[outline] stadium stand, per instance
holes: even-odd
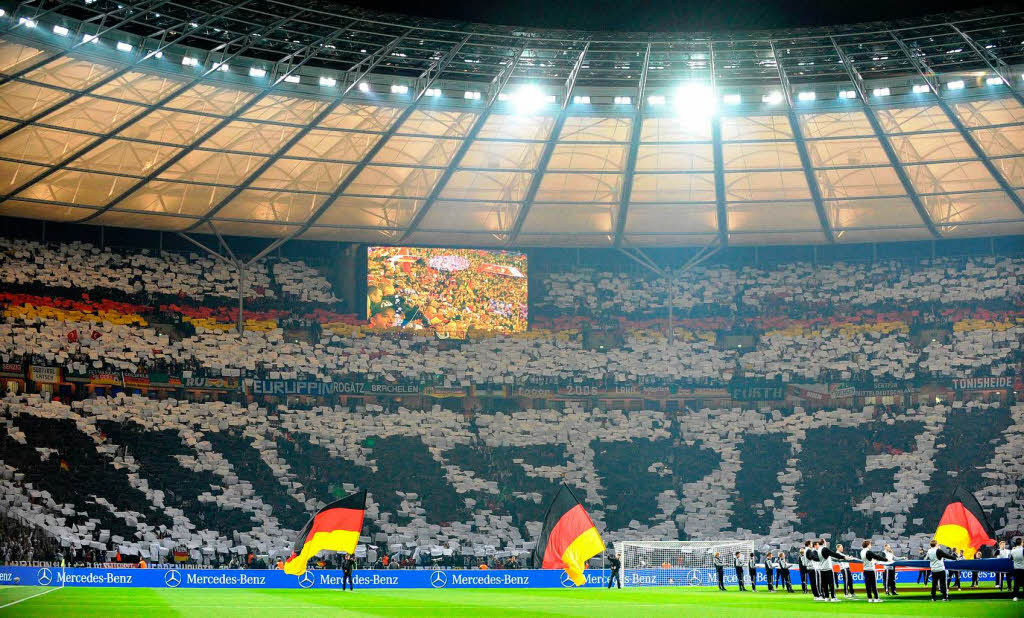
[[[394,397],[332,405],[322,399],[257,398],[229,390],[216,402],[180,388],[155,396],[126,382],[104,392],[24,393],[24,379],[0,402],[4,526],[55,541],[38,544],[31,555],[5,545],[7,560],[45,560],[63,545],[79,561],[148,558],[168,562],[182,547],[194,563],[233,564],[251,552],[264,557],[282,555],[310,512],[359,485],[371,491],[365,535],[374,559],[392,554],[396,564],[461,564],[523,556],[537,532],[546,497],[563,481],[584,496],[607,540],[707,538],[724,534],[755,537],[786,546],[814,533],[849,540],[867,533],[882,534],[902,552],[918,547],[928,535],[937,500],[959,483],[976,492],[1004,534],[1024,528],[1020,494],[1024,408],[1011,397],[877,402],[753,402],[668,411],[637,402],[626,408],[567,400],[558,407],[530,407],[521,399],[467,407],[415,407]],[[538,328],[522,334],[478,336],[464,342],[440,341],[420,333],[376,330],[337,310],[339,300],[320,271],[299,261],[274,258],[261,265],[244,336],[233,331],[234,274],[202,256],[103,250],[81,243],[54,245],[2,240],[0,356],[6,365],[58,367],[65,375],[166,373],[191,378],[423,384],[456,389],[502,385],[571,388],[629,386],[736,389],[747,385],[893,382],[921,387],[958,379],[1020,375],[1022,364],[1024,259],[1003,257],[866,264],[785,264],[774,267],[709,267],[679,277],[677,344],[665,340],[657,280],[582,269],[543,275]],[[613,325],[624,332],[623,344],[598,352],[587,349],[581,325]],[[730,335],[752,336],[753,347],[733,349],[720,343]],[[827,468],[813,465],[822,444],[837,444]],[[288,335],[296,325],[308,330],[305,341]]]

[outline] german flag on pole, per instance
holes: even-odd
[[[320,551],[329,550],[354,554],[363,525],[366,497],[366,490],[341,499],[326,506],[313,516],[302,530],[294,546],[291,556],[285,561],[284,572],[294,575],[300,575],[306,571],[307,562]]]
[[[563,483],[558,491],[545,516],[542,531],[532,555],[532,568],[564,569],[576,586],[583,586],[586,581],[583,573],[586,561],[605,550],[605,546],[589,515],[568,486]]]
[[[954,491],[943,513],[934,537],[937,543],[959,550],[963,550],[965,557],[973,558],[977,550],[984,545],[992,545],[996,542],[992,537],[992,529],[980,504],[972,493],[958,486]]]

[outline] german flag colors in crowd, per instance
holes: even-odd
[[[977,550],[984,545],[994,545],[996,541],[992,537],[992,529],[979,502],[972,493],[960,487],[957,487],[943,513],[934,537],[937,543],[956,550],[962,550],[965,557],[973,558]]]
[[[532,556],[532,568],[557,569],[564,569],[576,586],[583,586],[586,582],[584,574],[586,561],[605,550],[605,546],[590,516],[568,486],[562,483],[545,516],[543,527]]]
[[[307,570],[307,562],[321,551],[330,550],[354,555],[363,524],[367,492],[364,490],[341,499],[325,506],[313,516],[299,534],[290,557],[285,561],[284,572],[299,576]]]

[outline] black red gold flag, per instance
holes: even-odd
[[[939,544],[964,552],[965,557],[973,558],[977,550],[984,545],[992,545],[996,543],[992,536],[992,529],[980,504],[972,493],[957,486],[944,510],[934,537]]]
[[[605,546],[593,522],[581,503],[568,486],[562,483],[547,511],[541,533],[532,555],[532,568],[557,569],[564,569],[574,583],[579,587],[586,583],[584,572],[587,560],[605,550]]]
[[[295,543],[291,556],[285,561],[284,572],[299,576],[306,571],[307,562],[320,551],[329,550],[354,554],[362,528],[365,510],[366,494],[365,490],[341,499],[325,506],[312,517],[300,533]]]

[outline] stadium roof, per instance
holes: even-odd
[[[0,215],[162,230],[364,242],[490,246],[700,246],[717,238],[733,244],[861,242],[1024,233],[1024,13],[981,12],[903,22],[767,32],[622,34],[519,29],[382,15],[315,2],[292,5],[276,1],[204,2],[75,0],[21,4],[0,16]]]

